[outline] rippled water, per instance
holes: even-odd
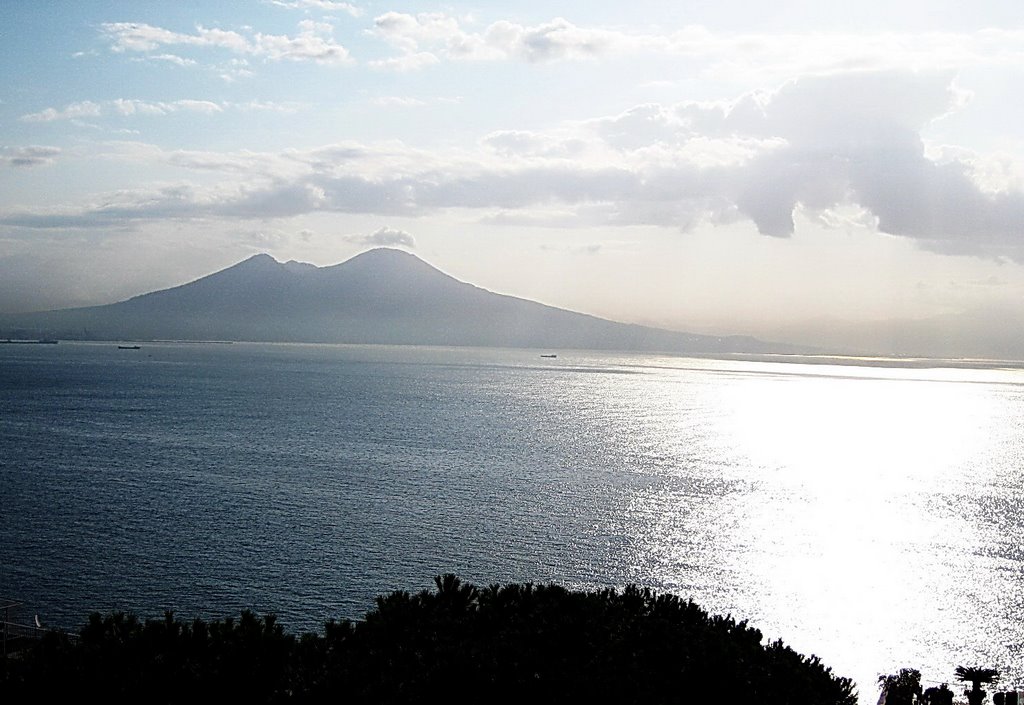
[[[317,346],[148,344],[133,352],[111,345],[62,343],[56,346],[0,346],[0,596],[19,598],[49,623],[75,627],[91,610],[131,610],[143,615],[225,616],[245,607],[277,612],[290,630],[315,629],[328,617],[359,617],[385,590],[428,588],[435,573],[454,571],[478,583],[530,580],[593,586],[634,582],[690,596],[713,612],[733,614],[858,680],[863,702],[874,702],[876,675],[905,666],[919,667],[926,681],[948,680],[959,663],[1003,668],[1005,686],[1024,685],[1022,462],[1024,458],[1024,372],[1008,370],[923,370],[702,360],[575,353],[548,360],[531,351]]]

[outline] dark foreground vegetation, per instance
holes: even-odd
[[[44,702],[95,695],[105,702],[175,703],[212,701],[258,703],[297,702],[319,703],[502,702],[728,703],[852,705],[856,702],[851,680],[834,676],[816,657],[803,657],[779,641],[763,644],[761,632],[728,617],[710,616],[691,601],[630,586],[624,590],[572,591],[553,585],[514,584],[479,588],[450,575],[436,578],[437,590],[417,593],[397,592],[381,597],[362,622],[327,622],[323,634],[288,635],[273,617],[244,612],[238,619],[181,621],[169,613],[162,619],[142,621],[126,614],[92,615],[76,639],[50,633],[31,649],[3,661],[4,702]]]
[[[878,681],[883,695],[884,705],[953,705],[954,695],[947,683],[926,688],[922,688],[920,671],[912,668],[903,668],[896,674],[880,675]],[[1000,672],[994,669],[977,666],[958,666],[955,670],[955,679],[971,686],[963,691],[969,705],[981,705],[986,702],[987,692],[980,686],[999,683]],[[1019,705],[1020,699],[1016,691],[994,692],[992,698],[993,705]]]

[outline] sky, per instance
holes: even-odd
[[[510,2],[447,3],[256,0],[223,2],[0,2],[0,313],[107,303],[192,280],[258,253],[330,266],[377,245],[404,248],[459,279],[496,291],[599,316],[704,334],[743,334],[843,351],[1024,358],[1024,149],[1024,13],[1016,0],[863,2],[698,0],[618,3]]]

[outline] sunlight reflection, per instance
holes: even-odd
[[[1002,611],[1015,593],[1014,576],[998,584],[986,584],[978,565],[994,538],[983,506],[1004,478],[1006,457],[993,463],[993,448],[1020,424],[1007,416],[1006,394],[1020,395],[1018,386],[975,383],[976,370],[912,371],[909,379],[898,370],[814,367],[813,374],[778,374],[779,366],[760,366],[760,375],[741,369],[733,380],[719,371],[712,385],[694,388],[692,370],[685,373],[687,387],[667,371],[656,395],[647,391],[649,407],[659,409],[661,438],[638,441],[684,463],[671,471],[679,481],[637,497],[635,507],[652,513],[652,534],[642,543],[640,564],[658,585],[689,592],[713,609],[749,618],[769,636],[784,635],[798,647],[817,654],[861,683],[865,703],[878,672],[909,665],[920,667],[928,679],[949,678],[957,657],[994,652],[986,644],[1015,636],[999,633],[1000,619],[986,619],[985,613]],[[706,458],[686,460],[696,432],[706,435],[699,445],[719,452],[712,479]],[[726,411],[695,419],[706,408]]]

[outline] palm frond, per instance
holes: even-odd
[[[964,682],[969,682],[977,684],[986,683],[994,683],[998,682],[1000,675],[999,671],[990,668],[957,666],[955,670],[955,674],[958,680]]]

